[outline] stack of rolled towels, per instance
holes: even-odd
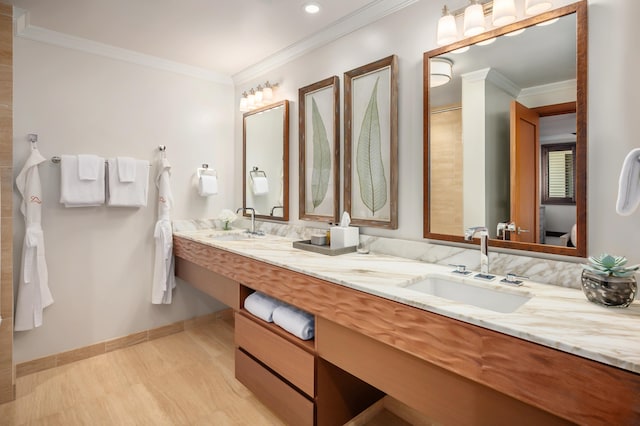
[[[267,322],[272,322],[279,326],[288,332],[303,340],[309,340],[314,337],[315,325],[314,316],[306,312],[259,292],[254,292],[245,299],[244,306],[246,310],[255,316]]]

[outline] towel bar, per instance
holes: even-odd
[[[55,164],[60,164],[61,162],[61,157],[59,156],[52,156],[51,158],[51,162]],[[108,163],[106,159],[105,162],[106,165]],[[150,162],[149,167],[153,166],[152,165]]]

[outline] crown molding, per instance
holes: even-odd
[[[202,68],[192,66],[129,50],[50,30],[29,24],[29,12],[19,8],[14,8],[14,22],[15,36],[35,41],[54,45],[131,63],[160,70],[167,71],[226,85],[234,85],[231,77],[225,74],[215,72]]]
[[[319,32],[301,40],[281,50],[259,62],[233,75],[234,84],[238,85],[260,76],[299,57],[382,18],[398,11],[418,1],[419,0],[378,0],[342,18]]]

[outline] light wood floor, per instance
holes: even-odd
[[[176,334],[34,374],[17,379],[17,400],[0,406],[0,425],[119,425],[283,425],[281,421],[258,401],[247,389],[234,378],[233,341],[233,324],[228,320],[219,320],[208,324]]]

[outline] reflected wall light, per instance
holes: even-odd
[[[452,68],[453,62],[445,58],[432,58],[430,61],[430,87],[436,87],[441,86],[450,82],[452,78]]]

